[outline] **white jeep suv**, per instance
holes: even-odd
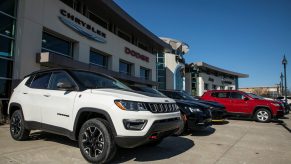
[[[26,76],[24,80],[15,88],[9,103],[8,111],[11,120],[10,127],[11,136],[16,140],[26,140],[29,136],[30,130],[42,130],[66,136],[73,140],[78,140],[81,153],[86,160],[93,163],[102,163],[107,162],[113,158],[116,151],[116,145],[126,148],[132,148],[146,143],[157,144],[165,137],[175,133],[179,128],[181,124],[180,113],[175,101],[169,98],[145,95],[132,90],[117,80],[105,75],[81,70],[63,69],[49,69],[51,70],[38,71]]]

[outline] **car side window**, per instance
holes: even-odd
[[[75,86],[74,82],[72,80],[69,76],[69,75],[64,72],[54,72],[52,75],[49,87],[49,89],[54,90],[61,90],[58,87],[58,83],[63,83],[72,84],[70,85]]]
[[[45,73],[36,75],[35,76],[30,86],[31,88],[40,89],[47,89],[48,87],[49,82],[51,75],[51,73]]]
[[[218,92],[216,96],[218,97],[216,98],[229,98],[230,96],[229,97],[229,92]]]
[[[244,99],[244,95],[240,93],[234,92],[231,93],[231,98],[234,99]]]

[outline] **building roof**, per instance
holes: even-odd
[[[250,76],[248,74],[244,74],[231,71],[216,67],[203,62],[196,62],[191,64],[195,65],[194,66],[198,67],[202,67],[212,70],[223,73],[239,77],[240,78],[246,78]]]
[[[160,37],[161,41],[162,40],[168,44],[172,47],[172,49],[176,50],[180,49],[181,51],[182,52],[186,54],[189,50],[189,45],[186,43],[175,39],[164,37]]]
[[[113,1],[111,0],[99,0],[108,7],[114,12],[118,15],[125,21],[130,24],[138,30],[143,33],[152,40],[161,46],[167,49],[171,49],[171,46],[163,41],[158,37],[142,25],[138,22],[132,17],[128,14],[120,7]]]

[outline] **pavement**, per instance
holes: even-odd
[[[154,163],[187,163],[210,164],[287,164],[291,164],[291,113],[286,118],[275,122],[267,123],[260,123],[248,120],[228,120],[222,123],[218,123],[203,131],[196,131],[181,137],[168,137],[162,143],[155,147],[144,146],[132,149],[119,149],[117,154],[112,163],[137,163],[141,162]],[[81,163],[87,163],[83,158],[78,147],[77,142],[72,141],[65,137],[40,131],[33,131],[31,134],[31,139],[27,141],[15,141],[10,137],[8,124],[0,126],[0,163],[6,164],[7,163],[36,164],[41,163],[45,164],[56,163],[68,164]]]

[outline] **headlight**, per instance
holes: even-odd
[[[281,106],[280,104],[276,103],[273,103],[271,104],[278,107]]]
[[[200,112],[202,111],[198,108],[188,107],[188,108],[192,113],[196,112]]]
[[[145,109],[145,104],[140,102],[129,101],[123,100],[115,100],[114,102],[119,108],[123,110],[134,111],[147,111],[146,107]]]

